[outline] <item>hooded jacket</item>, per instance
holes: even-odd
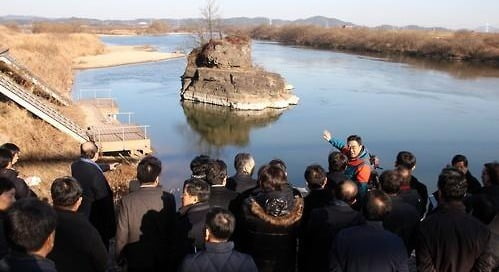
[[[251,255],[260,271],[294,271],[296,266],[296,250],[298,229],[304,206],[302,197],[298,195],[293,195],[292,190],[287,190],[280,192],[263,192],[256,196],[248,198],[243,207],[243,222],[239,224],[243,229],[242,250]]]

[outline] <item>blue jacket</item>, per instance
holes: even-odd
[[[207,242],[205,245],[206,249],[193,255],[187,256],[184,260],[180,270],[180,272],[223,272],[234,272],[238,271],[243,272],[258,272],[256,265],[250,255],[241,253],[233,249],[234,247],[234,242],[214,243]]]

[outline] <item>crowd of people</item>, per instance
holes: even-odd
[[[345,143],[326,130],[322,137],[339,151],[330,152],[327,171],[319,165],[309,165],[304,172],[308,192],[301,191],[289,184],[285,161],[275,159],[263,165],[254,174],[255,160],[249,153],[238,153],[234,160],[235,175],[229,177],[225,161],[203,155],[196,156],[190,164],[192,174],[183,184],[181,205],[178,209],[173,195],[163,190],[160,180],[162,162],[154,156],[147,156],[138,163],[136,178],[130,182],[130,193],[114,203],[113,193],[103,172],[115,169],[116,164],[98,164],[99,154],[97,145],[90,141],[81,145],[81,157],[71,165],[71,175],[55,179],[51,186],[51,205],[38,199],[14,168],[20,151],[14,143],[0,146],[0,271],[166,271],[409,271],[409,259],[415,258],[418,271],[497,271],[499,264],[499,162],[484,164],[481,183],[468,171],[468,159],[462,155],[453,156],[450,165],[439,173],[436,192],[429,193],[426,186],[413,175],[417,159],[411,152],[402,151],[397,154],[393,169],[377,173],[377,161],[363,144],[360,136],[350,135]]]

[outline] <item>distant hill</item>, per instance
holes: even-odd
[[[425,27],[414,25],[401,26],[385,25],[375,26],[376,29],[390,30],[394,29],[409,30],[415,30],[434,31],[451,31],[451,30],[446,28],[440,27]]]
[[[76,22],[83,24],[95,26],[104,25],[137,25],[140,23],[149,23],[155,20],[163,21],[174,27],[187,26],[201,23],[203,19],[197,18],[174,19],[168,18],[157,19],[151,18],[141,18],[130,20],[105,20],[86,18],[79,18],[75,17],[67,18],[47,18],[35,16],[30,16],[8,15],[6,16],[0,16],[0,24],[4,23],[15,23],[21,25],[29,25],[34,23],[43,21],[67,23],[72,22]],[[340,20],[335,18],[320,16],[316,16],[308,18],[293,20],[273,19],[262,17],[256,17],[252,18],[246,17],[239,17],[225,18],[221,20],[222,25],[229,26],[255,26],[264,24],[281,25],[290,24],[313,25],[325,27],[350,26],[356,26],[354,23]],[[387,25],[381,25],[373,28],[382,29],[398,29],[421,30],[449,31],[450,29],[439,27],[424,27],[416,25],[399,26]],[[499,33],[499,27],[493,26],[489,26],[489,32]],[[471,30],[485,32],[486,28],[484,25]]]
[[[148,23],[154,20],[164,21],[170,25],[175,26],[191,25],[199,22],[203,19],[198,18],[176,19],[162,19],[142,18],[130,20],[104,20],[84,18],[78,18],[74,17],[68,18],[47,18],[31,16],[25,16],[10,15],[0,17],[0,23],[15,23],[21,25],[27,25],[43,21],[67,23],[70,22],[77,22],[89,25],[136,25],[142,22],[146,22]],[[329,18],[321,16],[317,16],[304,19],[292,20],[273,19],[262,17],[248,18],[250,17],[240,17],[226,18],[221,20],[223,25],[234,26],[253,26],[272,23],[272,25],[297,24],[302,24],[324,26],[330,26],[353,25],[352,23],[343,21],[335,18]]]

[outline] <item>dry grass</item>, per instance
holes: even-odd
[[[89,34],[65,34],[55,33],[29,34],[21,33],[5,27],[0,26],[0,36],[1,46],[10,48],[10,53],[37,75],[53,87],[62,92],[66,92],[70,91],[73,81],[72,61],[75,57],[90,55],[95,55],[104,52],[104,45],[97,36]]]
[[[364,28],[327,28],[315,26],[289,25],[280,27],[266,26],[260,26],[249,30],[249,35],[256,39],[277,41],[287,44],[306,46],[324,49],[343,50],[358,52],[367,52],[426,57],[441,59],[488,62],[499,65],[499,34],[477,33],[468,31],[446,32],[407,30],[387,30]]]
[[[12,102],[0,101],[0,143],[9,142],[16,143],[21,149],[21,159],[16,167],[23,176],[40,176],[43,182],[33,190],[42,198],[50,199],[50,185],[55,178],[70,174],[70,163],[79,156],[79,143],[67,135],[60,132],[45,122],[35,117]],[[9,47],[11,54],[36,75],[58,90],[64,92],[69,92],[73,82],[72,62],[75,57],[89,55],[95,55],[104,51],[104,46],[97,36],[89,34],[67,34],[55,33],[29,34],[21,33],[14,28],[0,27],[0,47]],[[128,181],[135,176],[135,166],[122,165],[119,170],[108,174],[108,179],[113,189],[118,197],[128,190]],[[58,107],[51,105],[78,123],[82,124],[84,120],[84,114],[77,106],[63,107]]]

